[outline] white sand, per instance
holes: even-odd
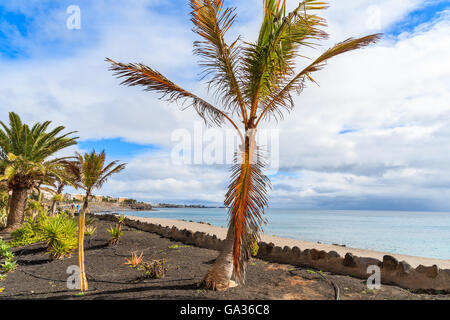
[[[285,238],[263,234],[260,239],[267,243],[271,242],[278,246],[282,247],[287,246],[292,247],[296,246],[302,250],[311,249],[324,250],[328,252],[333,250],[343,256],[348,252],[360,257],[370,257],[382,260],[384,255],[390,255],[401,261],[403,260],[409,263],[412,267],[416,267],[420,265],[430,266],[435,264],[442,269],[450,269],[450,260],[427,258],[390,253],[361,249],[346,247],[342,247],[334,245],[316,243],[293,239]],[[132,216],[127,216],[128,218],[150,223],[155,224],[159,224],[170,227],[174,226],[181,230],[184,229],[190,230],[193,232],[204,232],[211,235],[215,234],[219,239],[225,239],[227,230],[226,228],[191,222],[161,218],[147,218]]]

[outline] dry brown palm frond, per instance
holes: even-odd
[[[240,51],[239,38],[234,41],[230,46],[225,42],[224,37],[226,33],[234,23],[236,15],[235,8],[224,8],[224,0],[191,0],[190,5],[192,9],[191,16],[191,20],[194,24],[193,31],[202,37],[203,41],[194,41],[194,54],[201,57],[200,66],[204,68],[203,77],[213,76],[208,82],[208,88],[215,87],[216,97],[220,97],[220,100],[227,110],[239,113],[246,119],[247,118],[246,111],[240,87],[238,62],[240,57]]]
[[[356,39],[350,38],[337,44],[325,52],[312,63],[305,68],[289,81],[285,81],[282,87],[278,91],[274,92],[263,106],[263,111],[258,119],[257,124],[263,119],[269,117],[282,118],[282,110],[291,110],[294,106],[291,94],[291,92],[295,90],[298,94],[304,89],[306,81],[309,80],[315,82],[311,75],[313,73],[322,69],[326,64],[329,59],[341,54],[367,46],[376,42],[381,38],[382,34],[375,34]]]
[[[130,86],[143,86],[145,91],[155,91],[163,95],[159,99],[164,99],[170,102],[184,101],[190,101],[190,106],[194,107],[197,112],[205,122],[208,125],[212,123],[218,125],[222,125],[226,116],[223,112],[197,96],[183,89],[163,76],[163,75],[143,64],[125,64],[116,62],[110,59],[106,58],[107,62],[111,63],[110,70],[114,72],[116,77],[126,79],[120,84]]]
[[[235,157],[235,163],[232,168],[231,182],[226,196],[225,205],[229,208],[230,224],[233,228],[234,240],[233,253],[235,278],[239,281],[243,281],[245,274],[244,269],[245,261],[249,258],[248,245],[249,241],[253,239],[257,239],[262,225],[266,222],[263,217],[264,209],[268,205],[267,189],[271,187],[268,177],[263,174],[263,170],[265,166],[265,159],[260,149],[257,148],[253,151],[249,151],[246,159],[245,153],[237,153]]]

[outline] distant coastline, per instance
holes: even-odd
[[[177,204],[163,203],[159,203],[157,204],[153,204],[152,207],[155,208],[199,208],[203,209],[214,208],[224,208],[224,206],[208,206],[197,204],[190,205],[186,204]]]

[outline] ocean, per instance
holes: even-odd
[[[265,234],[314,242],[345,245],[350,247],[424,257],[443,259],[450,259],[450,213],[432,212],[369,211],[314,211],[290,209],[275,209],[269,208],[264,216],[269,222],[263,228]],[[216,226],[226,227],[228,219],[227,209],[221,208],[164,208],[152,211],[134,212],[125,212],[125,214],[136,216],[191,220],[195,222],[207,222]]]

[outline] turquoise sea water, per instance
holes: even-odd
[[[425,257],[445,259],[450,259],[450,213],[428,212],[371,211],[310,211],[291,209],[269,209],[266,213],[267,224],[264,228],[264,233],[283,237],[330,244],[344,244],[351,247]],[[158,209],[154,211],[142,212],[128,212],[124,214],[146,217],[154,217],[191,220],[197,222],[208,222],[216,226],[226,227],[228,218],[226,209],[219,208],[205,209],[180,208],[178,209]]]

